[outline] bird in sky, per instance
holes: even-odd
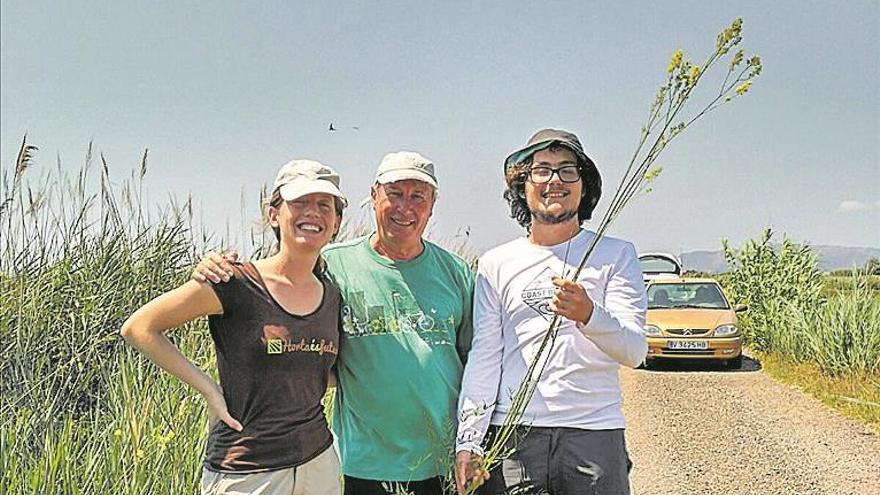
[[[328,131],[335,131],[337,130],[334,126],[332,122],[329,125]]]

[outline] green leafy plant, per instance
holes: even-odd
[[[865,271],[857,270],[845,280],[833,279],[835,290],[829,292],[825,286],[830,282],[818,272],[816,256],[808,245],[800,245],[785,237],[779,246],[772,245],[773,232],[768,228],[757,239],[749,240],[740,248],[732,248],[726,240],[722,245],[730,270],[726,277],[725,288],[735,301],[748,304],[749,310],[740,316],[740,322],[747,344],[757,351],[776,352],[797,363],[814,362],[828,375],[861,374],[875,374],[880,372],[880,297],[874,289],[877,283],[876,277]]]

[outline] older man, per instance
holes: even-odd
[[[595,235],[581,227],[590,218],[601,193],[601,177],[592,160],[588,158],[575,134],[547,128],[534,135],[523,148],[510,155],[505,162],[507,189],[504,194],[514,218],[527,230],[527,235],[486,252],[480,259],[475,288],[473,345],[464,375],[459,406],[456,471],[458,490],[485,477],[476,470],[486,436],[503,424],[511,407],[511,394],[518,389],[555,312],[564,318],[531,402],[517,423],[522,425],[510,446],[510,453],[481,489],[481,493],[600,494],[629,494],[628,473],[629,461],[625,446],[618,365],[638,366],[647,354],[647,342],[642,330],[645,318],[646,298],[642,275],[632,244],[608,237],[601,239],[577,281],[567,281]]]
[[[455,429],[455,410],[465,358],[470,345],[473,274],[465,260],[422,238],[437,198],[438,186],[432,161],[414,152],[399,152],[386,155],[380,163],[370,195],[376,219],[376,231],[362,238],[330,246],[324,252],[329,275],[339,288],[343,299],[342,315],[344,332],[337,364],[338,386],[333,417],[333,430],[338,438],[346,494],[443,494]],[[210,257],[199,268],[210,279],[222,274],[223,262],[210,263]]]

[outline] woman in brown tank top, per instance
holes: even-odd
[[[121,335],[158,365],[199,391],[205,399],[212,425],[207,444],[202,479],[202,493],[220,494],[235,493],[340,494],[339,465],[321,403],[339,347],[341,301],[338,290],[324,278],[320,250],[337,234],[346,200],[339,188],[339,175],[331,168],[311,160],[295,160],[280,168],[265,215],[279,242],[279,252],[265,259],[234,265],[233,275],[216,285],[191,281],[154,299],[134,313],[122,326]],[[219,385],[187,359],[165,335],[165,331],[206,315],[216,349]]]

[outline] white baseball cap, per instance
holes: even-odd
[[[406,151],[390,153],[384,156],[377,170],[375,181],[379,184],[386,184],[403,180],[412,179],[421,181],[427,183],[438,190],[438,184],[435,175],[433,162],[418,153]]]
[[[281,197],[286,201],[291,201],[312,193],[326,193],[341,199],[343,207],[347,206],[347,200],[339,188],[340,178],[337,172],[328,166],[313,160],[300,159],[289,162],[282,166],[277,175],[272,190],[279,190]]]

